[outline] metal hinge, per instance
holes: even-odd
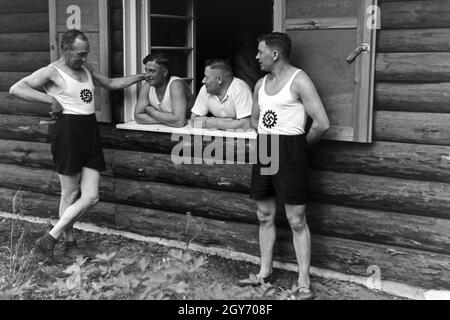
[[[370,45],[367,43],[363,43],[357,47],[346,59],[347,62],[350,63],[354,61],[362,52],[369,52],[370,50]]]

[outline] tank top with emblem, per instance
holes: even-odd
[[[55,98],[60,103],[63,108],[63,114],[80,115],[90,115],[95,113],[95,109],[94,86],[91,74],[83,65],[82,67],[88,78],[88,80],[84,82],[80,82],[74,79],[61,69],[52,64],[50,65],[55,68],[64,80],[64,87],[63,91],[57,94],[50,92],[44,87],[47,94]]]
[[[258,102],[260,109],[260,114],[258,126],[258,134],[264,134],[287,135],[300,135],[305,133],[306,118],[306,112],[303,103],[291,94],[291,86],[296,76],[301,70],[297,69],[280,91],[274,95],[268,95],[265,89],[267,76],[264,77],[261,87],[258,93]]]

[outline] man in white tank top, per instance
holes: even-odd
[[[87,37],[81,32],[77,30],[69,30],[64,33],[61,42],[62,56],[49,66],[40,69],[13,85],[10,90],[11,94],[24,100],[43,103],[48,105],[52,118],[59,118],[58,122],[66,117],[72,119],[84,121],[86,117],[93,120],[92,132],[96,132],[94,97],[94,84],[110,90],[122,89],[145,79],[145,74],[113,79],[100,74],[85,64],[90,51]],[[79,150],[74,148],[70,149],[72,145],[81,146],[86,145],[86,141],[76,141],[67,144],[59,151],[63,163],[55,163],[58,172],[61,185],[61,198],[59,212],[60,219],[50,232],[37,240],[36,252],[38,257],[43,260],[53,259],[53,249],[58,239],[63,233],[65,238],[64,251],[65,255],[71,258],[84,252],[79,250],[73,237],[73,225],[84,213],[98,202],[100,174],[104,160],[101,144],[90,144],[99,147],[93,151],[99,163],[94,163],[91,159],[87,159],[85,164],[80,161],[74,166],[74,161],[68,156],[64,156],[65,150],[70,150],[72,155],[77,155]],[[76,135],[70,138],[78,139]],[[40,92],[44,88],[46,93]],[[65,174],[66,170],[72,174]],[[76,200],[80,192],[80,198]]]
[[[187,84],[181,78],[170,75],[170,59],[163,53],[152,53],[145,57],[143,61],[146,71],[146,82],[141,89],[134,113],[135,121],[140,124],[165,124],[174,127],[181,127],[185,126],[187,118],[187,114],[192,104],[192,96],[191,91]]]
[[[257,129],[259,135],[269,135],[278,137],[278,144],[280,156],[278,172],[270,176],[264,176],[259,172],[260,167],[253,166],[251,195],[257,202],[257,214],[260,227],[259,239],[261,256],[260,270],[257,276],[258,284],[271,278],[273,249],[276,236],[275,220],[276,210],[276,199],[283,203],[290,226],[293,233],[293,241],[299,270],[297,299],[314,299],[314,294],[311,289],[309,272],[311,251],[310,242],[310,234],[306,221],[306,182],[307,174],[306,147],[318,143],[323,133],[329,128],[329,121],[320,98],[310,78],[302,71],[291,65],[289,59],[291,47],[291,41],[287,34],[275,32],[259,38],[258,54],[257,58],[263,71],[268,72],[267,76],[259,80],[255,87],[251,120],[253,128]],[[305,137],[305,126],[307,116],[311,117],[313,122],[309,132]],[[241,281],[241,284],[255,284],[252,278]]]

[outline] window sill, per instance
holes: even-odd
[[[166,125],[160,124],[152,124],[148,125],[144,124],[139,124],[134,121],[129,122],[116,125],[116,129],[126,130],[143,131],[165,133],[187,135],[195,135],[216,137],[235,138],[247,139],[256,140],[257,136],[256,131],[239,132],[220,130],[212,130],[208,129],[196,128],[192,127],[190,123],[184,127],[180,128],[171,127]]]

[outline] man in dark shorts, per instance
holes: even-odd
[[[52,230],[37,240],[36,245],[36,255],[41,260],[47,260],[53,258],[53,249],[61,235],[65,234],[64,255],[71,258],[84,254],[77,246],[73,234],[73,225],[86,211],[94,206],[99,200],[99,190],[100,172],[106,168],[95,116],[94,84],[110,90],[121,89],[127,87],[145,79],[145,74],[141,74],[127,77],[111,79],[98,73],[85,63],[90,50],[87,37],[81,32],[77,30],[70,30],[64,33],[61,41],[62,55],[60,59],[24,78],[11,87],[10,94],[25,100],[44,103],[50,106],[50,115],[57,120],[50,133],[53,159],[61,183],[61,197],[59,211],[60,218]],[[44,88],[46,94],[37,90]]]
[[[299,270],[297,299],[314,299],[314,294],[311,289],[309,273],[310,263],[310,234],[306,221],[307,167],[307,147],[317,143],[329,126],[329,121],[320,98],[310,78],[302,71],[291,65],[289,59],[291,48],[291,40],[287,34],[275,32],[260,37],[257,58],[263,71],[269,72],[267,76],[259,80],[255,87],[252,114],[252,125],[258,132],[258,147],[270,150],[278,147],[278,152],[270,152],[271,155],[278,154],[278,170],[274,172],[264,172],[268,166],[262,165],[258,156],[258,163],[253,166],[251,186],[251,197],[256,200],[259,225],[259,238],[261,259],[260,270],[255,279],[250,278],[240,281],[240,285],[256,285],[270,281],[272,272],[273,249],[276,237],[275,219],[277,199],[284,207],[293,235],[293,241]],[[306,134],[305,127],[308,116],[312,118],[311,130]]]

